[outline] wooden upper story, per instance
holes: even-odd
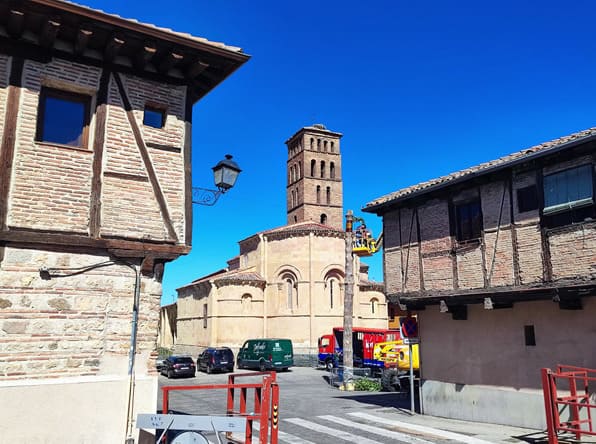
[[[60,0],[25,0],[17,3],[2,2],[0,9],[0,243],[43,244],[58,246],[110,249],[122,255],[170,259],[189,251],[191,243],[192,211],[191,172],[191,125],[193,104],[214,88],[249,58],[240,49],[120,17]]]
[[[489,308],[507,307],[519,300],[552,299],[560,303],[561,308],[581,308],[581,297],[596,294],[596,208],[595,203],[596,127],[527,149],[496,160],[391,193],[367,204],[363,210],[383,216],[385,285],[391,299],[412,309],[421,308],[428,304],[441,304],[446,309],[471,303],[484,303]]]

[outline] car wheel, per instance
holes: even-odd
[[[266,368],[265,361],[260,361],[259,364],[259,370],[262,372],[266,371]]]
[[[213,370],[211,365],[208,364],[206,368],[206,373],[208,374],[212,374]]]
[[[333,361],[330,359],[328,359],[325,363],[326,370],[328,371],[332,371],[333,367],[334,369]]]
[[[172,370],[168,370],[167,374],[167,378],[169,379],[173,378],[174,375]]]

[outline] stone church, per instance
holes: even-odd
[[[297,355],[307,355],[316,353],[318,337],[343,324],[345,245],[340,141],[342,134],[328,130],[324,125],[316,124],[301,129],[287,140],[287,225],[254,234],[239,242],[240,250],[239,255],[227,261],[228,267],[198,279],[178,289],[176,337],[176,349],[192,353],[205,346],[227,346],[238,349],[247,338],[276,337],[291,338]],[[354,312],[353,325],[380,328],[388,328],[387,307],[383,284],[368,280],[368,266],[360,262],[360,258],[354,255]]]

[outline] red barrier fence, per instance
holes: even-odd
[[[169,394],[173,391],[205,390],[222,389],[227,390],[227,408],[226,415],[231,416],[240,416],[247,419],[244,444],[252,444],[253,430],[253,421],[259,421],[259,444],[278,444],[278,426],[279,387],[276,381],[276,372],[250,372],[250,373],[232,374],[228,376],[228,384],[223,384],[188,386],[165,386],[161,388],[163,393],[162,412],[167,413],[169,409]],[[236,383],[236,378],[245,378],[262,376],[262,381],[258,383]],[[247,393],[254,390],[250,414],[247,410],[249,398]],[[231,440],[236,440],[231,436],[226,437]],[[240,398],[235,399],[236,392]]]
[[[596,370],[566,365],[558,365],[556,371],[544,367],[541,371],[545,407],[548,438],[549,444],[558,444],[560,438],[570,435],[577,440],[581,440],[582,436],[596,436],[592,422],[592,409],[596,409],[596,404],[591,404],[590,382],[593,388],[596,384]],[[563,413],[566,420],[560,419]]]

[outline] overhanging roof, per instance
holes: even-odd
[[[22,0],[18,2],[0,2],[0,52],[26,57],[42,61],[49,61],[52,56],[98,66],[108,66],[116,70],[169,83],[189,85],[194,102],[201,98],[250,58],[239,48],[140,22],[62,0]]]
[[[443,176],[405,188],[399,190],[380,197],[366,204],[362,211],[371,213],[382,214],[397,204],[406,200],[425,195],[453,185],[489,174],[562,151],[589,142],[596,141],[596,128],[591,128],[586,130],[575,133],[516,152],[498,159]]]

